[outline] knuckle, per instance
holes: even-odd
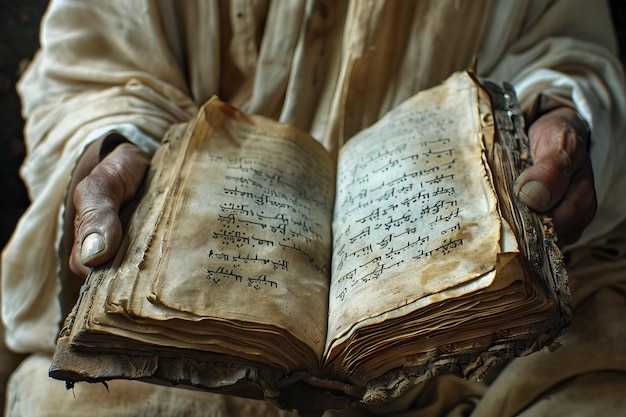
[[[74,224],[76,231],[80,234],[81,231],[86,228],[91,228],[95,227],[100,223],[101,217],[97,208],[95,207],[89,207],[77,212],[75,217]]]
[[[567,169],[574,170],[583,165],[589,157],[587,147],[587,140],[569,123],[557,117],[558,118],[549,118],[536,125],[532,125],[529,134],[531,141],[532,151],[534,159],[538,160],[553,159],[560,162]]]
[[[87,212],[95,211],[99,207],[110,207],[113,203],[111,196],[110,186],[105,179],[100,176],[93,175],[89,175],[82,180],[76,187],[73,198],[74,205],[77,212],[87,214]]]
[[[106,189],[107,185],[102,177],[91,174],[84,178],[77,184],[76,188],[76,192],[81,196],[85,196],[104,192],[101,190]]]
[[[110,191],[120,202],[132,197],[143,177],[146,171],[149,161],[149,156],[133,144],[122,144],[111,154],[106,159],[102,161],[99,167],[107,181],[107,185]]]

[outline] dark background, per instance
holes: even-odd
[[[19,76],[38,46],[38,36],[39,24],[48,0],[0,0],[0,202],[0,248],[5,246],[19,217],[28,204],[28,196],[17,173],[25,152],[22,133],[23,123],[20,114],[20,106],[18,97],[15,91],[15,84]],[[620,43],[621,60],[626,63],[626,0],[610,0]]]
[[[0,248],[4,247],[19,217],[28,204],[28,197],[24,187],[18,175],[18,170],[25,153],[22,132],[23,121],[20,116],[20,105],[18,97],[15,91],[15,84],[22,70],[38,46],[39,23],[47,3],[43,0],[0,0],[0,203]]]

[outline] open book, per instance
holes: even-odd
[[[92,272],[61,332],[50,375],[68,381],[104,381],[117,378],[146,380],[264,399],[281,407],[308,410],[345,407],[356,401],[370,403],[386,401],[401,394],[406,388],[440,372],[453,372],[467,378],[482,379],[494,364],[537,348],[567,326],[571,315],[565,270],[548,218],[533,214],[511,194],[512,182],[529,161],[529,150],[518,103],[511,87],[478,81],[470,72],[456,73],[444,83],[416,95],[346,142],[335,159],[316,140],[297,128],[258,116],[245,114],[215,98],[203,106],[196,119],[173,128],[154,158],[146,193],[130,221],[121,250],[110,264]]]

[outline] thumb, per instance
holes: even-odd
[[[119,247],[122,236],[122,227],[119,215],[120,207],[127,201],[134,197],[141,184],[151,158],[136,146],[129,143],[119,145],[100,162],[76,187],[73,200],[76,212],[74,228],[74,243],[70,257],[70,267],[75,273],[86,275],[89,267],[100,265],[112,258]]]
[[[572,180],[577,172],[584,166],[588,159],[586,135],[581,133],[582,128],[578,126],[579,120],[574,114],[574,110],[569,108],[560,108],[541,117],[532,124],[529,129],[529,135],[533,164],[520,174],[516,182],[514,190],[522,202],[538,212],[546,212],[554,208],[564,197],[570,188]]]

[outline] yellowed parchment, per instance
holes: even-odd
[[[485,167],[477,99],[477,88],[465,73],[438,87],[419,94],[394,110],[376,125],[351,139],[340,152],[333,229],[334,239],[333,268],[330,299],[328,350],[367,322],[408,314],[413,308],[422,308],[426,297],[439,302],[446,294],[456,297],[486,286],[493,281],[500,245],[501,220],[497,210],[497,200]]]

